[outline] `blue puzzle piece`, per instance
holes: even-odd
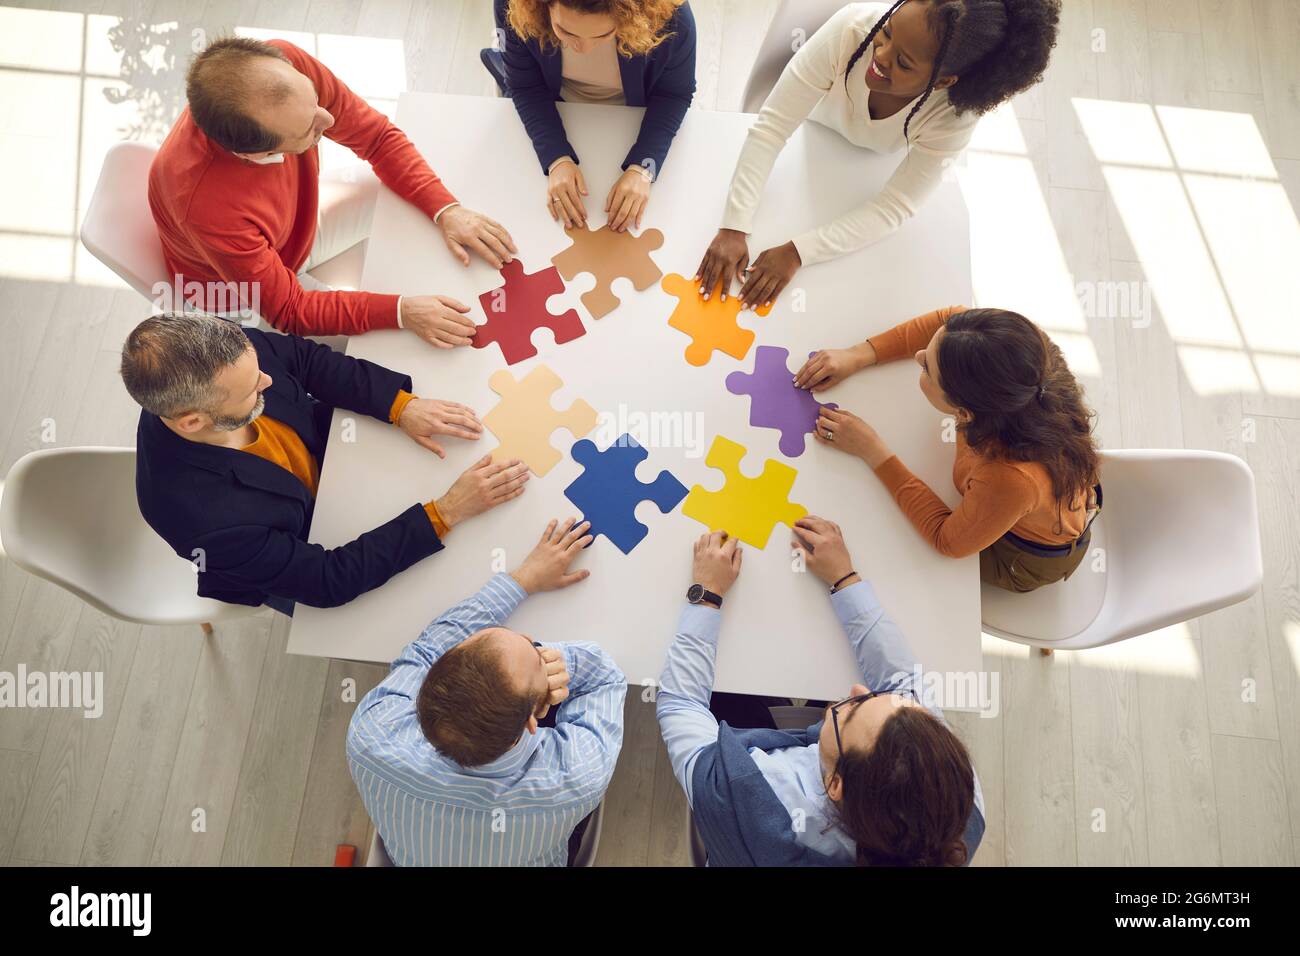
[[[645,483],[636,478],[636,467],[648,457],[648,451],[626,433],[607,449],[601,452],[592,441],[585,439],[576,442],[571,448],[572,458],[584,466],[584,472],[565,489],[564,494],[583,513],[583,518],[591,523],[590,535],[604,535],[626,555],[648,534],[648,527],[636,520],[635,508],[643,500],[653,501],[662,513],[670,513],[689,492],[669,471],[661,471],[653,483]]]

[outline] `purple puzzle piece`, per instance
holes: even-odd
[[[788,349],[761,345],[755,352],[754,373],[734,372],[726,377],[726,389],[737,395],[748,394],[751,398],[750,425],[779,429],[782,434],[779,444],[780,453],[788,457],[798,457],[805,451],[805,435],[814,431],[820,408],[824,406],[810,393],[793,385],[794,373],[787,368]],[[834,404],[826,403],[826,407],[837,408]]]

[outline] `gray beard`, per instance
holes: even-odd
[[[239,418],[220,416],[214,416],[212,426],[215,431],[224,432],[231,432],[242,428],[250,424],[264,413],[265,405],[264,396],[259,394],[256,404],[247,416]]]

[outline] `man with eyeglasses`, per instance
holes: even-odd
[[[830,587],[830,600],[854,651],[864,683],[852,685],[846,697],[827,706],[822,720],[803,731],[778,731],[773,724],[744,730],[719,721],[709,709],[723,598],[738,576],[743,555],[735,540],[718,531],[702,536],[694,546],[694,577],[660,681],[656,711],[675,775],[684,789],[711,865],[965,865],[972,858],[984,831],[983,798],[966,749],[949,728],[922,684],[918,665],[902,633],[881,608],[869,583],[856,573],[838,525],[810,515],[796,523],[793,544],[805,567]]]
[[[354,782],[392,860],[398,865],[566,865],[581,838],[582,826],[604,796],[621,748],[626,678],[610,657],[595,644],[582,641],[546,646],[503,625],[527,595],[563,588],[588,578],[589,571],[568,569],[591,539],[588,522],[564,521],[551,521],[536,547],[515,572],[495,574],[477,594],[443,613],[398,657],[386,679],[362,699],[348,729],[347,754]]]

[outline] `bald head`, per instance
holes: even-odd
[[[258,158],[275,153],[301,153],[315,146],[326,129],[333,125],[333,117],[320,106],[316,90],[310,79],[296,69],[283,51],[275,45],[243,37],[226,37],[213,42],[192,62],[187,77],[187,99],[192,117],[201,130],[218,145],[245,158]]]

